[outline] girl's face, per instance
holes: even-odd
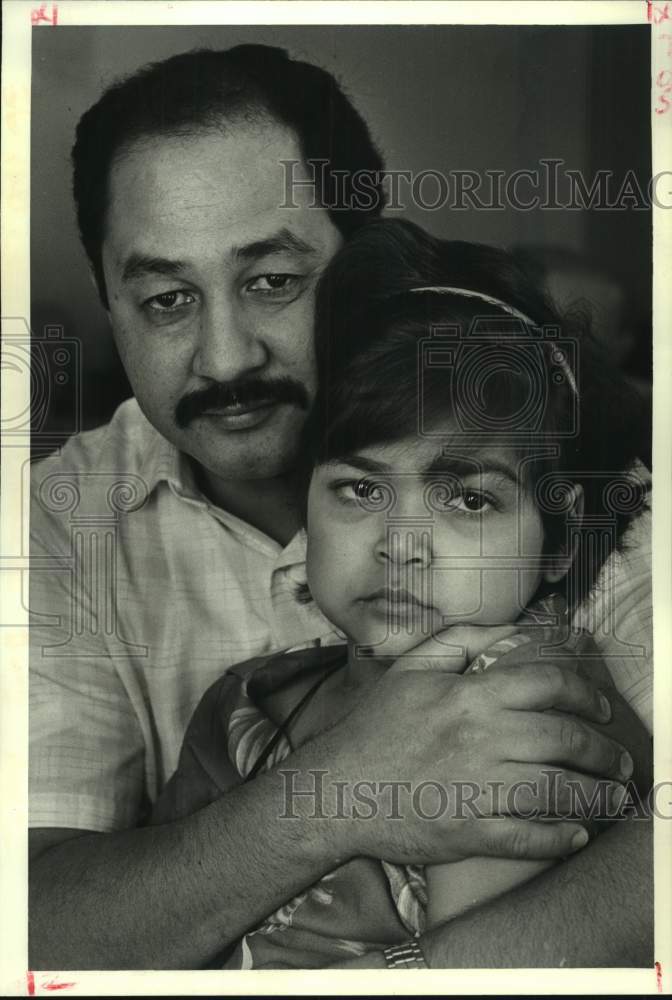
[[[498,625],[514,622],[544,579],[557,579],[542,568],[543,529],[540,513],[522,484],[522,467],[513,449],[492,447],[465,456],[442,446],[441,440],[410,436],[398,442],[371,447],[314,469],[308,500],[308,582],[313,597],[327,617],[355,643],[373,648],[375,655],[396,656],[416,646],[424,638],[454,624]]]

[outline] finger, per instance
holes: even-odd
[[[627,797],[627,787],[620,782],[591,776],[568,769],[548,768],[529,768],[518,764],[507,778],[492,785],[490,798],[485,801],[481,807],[496,815],[508,815],[527,820],[547,820],[556,817],[579,819],[586,822],[607,818],[616,818]]]
[[[499,640],[515,634],[518,630],[515,625],[493,626],[482,627],[457,625],[442,631],[430,637],[396,660],[390,669],[395,672],[406,670],[432,670],[448,673],[462,673],[469,663],[478,655]]]
[[[439,633],[439,637],[445,635],[450,642],[462,644],[466,652],[467,661],[470,662],[493,645],[500,641],[518,633],[520,628],[515,624],[493,626],[457,625],[443,633]]]
[[[451,629],[443,631],[426,639],[421,643],[398,658],[389,669],[390,673],[409,670],[438,671],[446,673],[462,673],[467,665],[467,650],[464,641],[464,635],[449,638],[456,630]]]
[[[602,657],[593,637],[585,633],[581,633],[577,641],[575,649],[577,660],[577,671],[579,675],[588,679],[597,686],[604,690],[613,690],[615,686],[610,672]]]
[[[611,707],[607,698],[589,679],[578,675],[565,665],[544,659],[531,663],[516,665],[497,665],[496,669],[481,674],[469,675],[468,682],[479,684],[491,695],[495,696],[501,706],[512,710],[541,711],[553,709],[577,715],[594,722],[605,723],[611,716]]]
[[[396,659],[387,673],[395,673],[405,671],[440,671],[446,673],[462,673],[467,665],[466,657],[458,645],[449,647],[436,636],[432,636]]]
[[[487,856],[534,860],[560,858],[579,850],[588,842],[589,835],[581,825],[572,821],[550,822],[539,822],[508,817],[490,819],[486,822],[473,821],[473,839],[478,843],[478,853]]]
[[[509,712],[500,719],[498,731],[502,736],[502,750],[512,761],[572,767],[581,772],[628,781],[634,769],[632,758],[625,748],[616,740],[572,716],[532,712]]]

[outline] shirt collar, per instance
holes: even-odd
[[[190,498],[204,500],[196,485],[193,469],[186,455],[178,450],[175,446],[161,435],[157,434],[154,446],[149,447],[142,466],[142,475],[146,484],[149,496],[161,482],[167,482],[178,495]]]
[[[266,536],[223,508],[215,507],[207,501],[197,486],[193,467],[187,455],[157,432],[154,445],[147,450],[141,472],[147,488],[147,496],[151,495],[162,482],[166,483],[176,496],[209,509],[211,513],[238,533],[263,544],[264,548],[271,546],[276,550],[277,558],[275,569],[294,569],[297,580],[303,581],[305,574],[306,534],[301,528],[284,549]]]

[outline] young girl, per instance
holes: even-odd
[[[623,382],[596,353],[588,337],[568,330],[507,254],[489,247],[437,240],[410,223],[388,221],[371,224],[339,251],[324,275],[318,297],[316,339],[319,392],[306,428],[307,502],[307,588],[300,588],[296,599],[313,600],[345,636],[346,645],[279,653],[233,668],[205,694],[188,729],[179,766],[155,810],[154,823],[191,812],[271,766],[353,708],[363,689],[390,668],[410,668],[432,656],[456,670],[497,669],[497,665],[567,652],[595,661],[597,654],[588,637],[570,628],[570,615],[591,588],[602,565],[644,502],[645,487],[632,468],[639,453],[641,428]],[[225,963],[232,968],[324,967],[353,954],[402,942],[537,873],[548,863],[477,859],[423,869],[356,857],[296,897],[242,939]]]

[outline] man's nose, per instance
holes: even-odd
[[[252,325],[243,314],[243,310],[227,296],[222,295],[207,302],[200,315],[198,337],[192,365],[195,374],[205,379],[220,382],[231,381],[264,367],[268,359],[268,352],[263,341],[254,330]]]
[[[395,525],[389,521],[383,524],[380,538],[377,545],[376,554],[379,561],[391,567],[402,568],[414,567],[419,569],[429,567],[432,560],[432,541],[430,528],[426,525],[410,526],[406,524]]]

